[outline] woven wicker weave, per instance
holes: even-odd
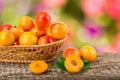
[[[28,63],[34,60],[43,60],[48,62],[53,60],[57,54],[65,40],[67,39],[65,38],[63,39],[50,44],[40,45],[29,45],[25,46],[27,45],[22,46],[24,45],[9,46],[0,46],[0,62],[13,62],[24,63]]]

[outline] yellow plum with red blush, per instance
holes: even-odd
[[[43,36],[41,37],[40,37],[38,41],[38,45],[47,44],[49,44],[55,41],[54,39],[48,36]]]
[[[81,57],[81,56],[78,49],[73,47],[69,47],[65,49],[62,54],[62,57],[66,58],[68,55],[73,54],[79,57],[80,59]]]
[[[50,26],[47,28],[46,33],[47,35],[56,39],[62,39],[66,37],[68,30],[67,26],[63,23],[61,22],[57,22],[55,23],[54,23]]]

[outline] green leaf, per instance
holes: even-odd
[[[82,60],[84,63],[87,62],[88,62],[84,57]]]
[[[57,61],[54,65],[53,63],[53,66],[62,70],[66,71],[65,66],[64,68],[64,63],[65,59],[62,57],[58,57]]]
[[[66,71],[65,67],[63,66],[57,62],[58,63],[53,64],[53,66],[62,70]]]
[[[84,65],[82,69],[83,71],[88,70],[91,64],[85,59],[83,57],[82,61],[84,62]]]
[[[58,63],[62,66],[64,66],[64,61],[66,60],[62,57],[58,57],[57,62],[58,60]]]
[[[90,65],[89,61],[88,63],[84,63],[84,67],[81,69],[84,71],[88,69],[89,69]]]

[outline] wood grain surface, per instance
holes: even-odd
[[[77,73],[78,74],[73,74],[63,71],[60,70],[60,69],[53,67],[53,65],[56,61],[55,59],[53,62],[47,63],[49,64],[49,68],[48,69],[45,73],[37,75],[34,74],[30,72],[29,67],[28,69],[28,64],[18,63],[0,63],[0,80],[120,80],[120,54],[110,53],[98,53],[97,59],[93,62],[92,63],[91,67],[86,71]]]

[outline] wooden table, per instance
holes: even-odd
[[[75,74],[71,74],[67,72],[63,71],[59,70],[61,69],[55,68],[52,66],[53,64],[56,60],[53,60],[55,61],[49,63],[49,67],[47,71],[45,73],[38,75],[36,75],[30,72],[30,70],[28,68],[28,64],[8,63],[0,63],[0,80],[120,80],[120,54],[106,53],[98,53],[97,59],[93,62],[92,63],[91,67],[86,71]]]

